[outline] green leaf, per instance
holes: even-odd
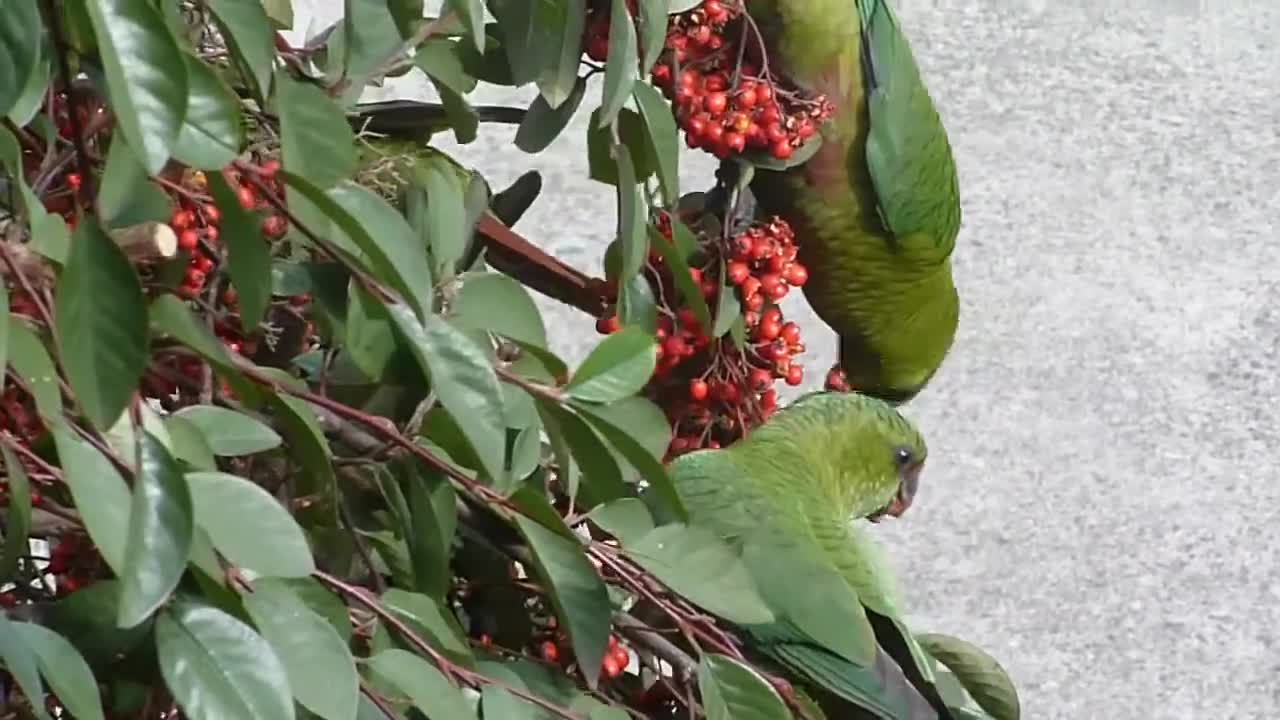
[[[0,115],[8,114],[19,98],[40,57],[40,50],[42,22],[38,6],[32,2],[7,2],[0,5]]]
[[[475,661],[460,624],[446,606],[426,595],[408,592],[397,588],[386,590],[381,599],[383,604],[405,622],[419,635],[453,662],[473,668]]]
[[[727,656],[716,653],[705,653],[700,661],[697,674],[699,687],[708,720],[790,720],[791,716],[785,704],[774,688],[753,669]]]
[[[83,720],[102,720],[104,715],[97,683],[87,662],[69,641],[54,631],[33,623],[20,622],[11,624],[12,628],[34,655],[41,673],[60,702],[70,715]]]
[[[659,527],[635,541],[624,545],[627,555],[678,593],[708,611],[736,623],[746,625],[773,622],[774,616],[761,598],[752,579],[737,554],[710,531],[702,527],[673,524]]]
[[[166,335],[190,348],[207,360],[220,377],[228,382],[238,398],[250,405],[256,405],[264,393],[258,386],[247,381],[236,367],[227,349],[213,334],[208,327],[198,322],[187,305],[175,296],[168,294],[163,294],[151,303],[149,314],[153,330],[160,335]]]
[[[307,606],[289,586],[279,581],[263,580],[254,583],[252,592],[242,596],[245,608],[256,626],[282,663],[294,696],[303,707],[328,720],[349,720],[355,715],[359,693],[358,675],[349,647],[330,623]]]
[[[693,311],[701,329],[713,327],[709,309],[702,293],[700,284],[694,281],[684,257],[680,251],[654,228],[650,226],[649,231],[650,245],[665,261],[677,287],[683,304]],[[683,227],[678,222],[673,224],[678,228]]]
[[[233,564],[264,576],[281,577],[303,577],[311,574],[316,568],[304,533],[292,516],[271,494],[249,480],[221,472],[193,472],[185,475],[194,508],[195,523],[208,534],[216,549]]]
[[[259,420],[244,413],[212,405],[191,405],[176,411],[172,416],[189,422],[199,429],[212,452],[222,456],[238,456],[254,454],[279,447],[282,441],[279,435],[271,428]]]
[[[461,144],[467,144],[476,140],[479,122],[479,116],[475,109],[471,107],[464,97],[453,90],[445,83],[439,80],[434,76],[428,75],[429,79],[435,87],[444,107],[446,117],[453,131],[456,141]]]
[[[616,499],[626,494],[626,488],[620,468],[604,442],[580,417],[556,403],[538,398],[538,409],[556,455],[561,480],[570,496],[577,497],[579,493],[572,467],[580,468],[582,480],[582,500],[588,506]]]
[[[14,577],[20,557],[29,554],[28,542],[31,525],[31,500],[29,479],[23,466],[8,445],[0,444],[0,456],[3,460],[7,480],[8,498],[8,506],[3,549],[3,554],[0,558],[0,577],[7,578]]]
[[[109,228],[119,228],[150,221],[167,222],[171,214],[172,202],[168,196],[149,180],[148,175],[134,152],[121,135],[111,141],[101,181],[97,202],[99,211],[105,226]]]
[[[639,24],[640,34],[643,40],[639,72],[641,76],[647,75],[661,53],[666,39],[668,27],[668,16],[670,12],[672,0],[639,0]],[[637,83],[638,86],[644,83]]]
[[[67,378],[86,417],[99,429],[110,428],[121,414],[136,390],[147,361],[147,312],[140,282],[128,260],[116,244],[94,222],[87,220],[78,225],[67,263],[57,285],[55,302],[57,334]]]
[[[28,247],[60,264],[64,261],[69,243],[69,236],[65,222],[61,216],[46,212],[43,205],[27,185],[24,178],[26,171],[20,146],[15,136],[6,128],[0,126],[0,160],[8,170],[8,177],[16,181],[17,194],[30,221],[32,238]]]
[[[204,434],[199,427],[185,418],[176,416],[169,416],[164,419],[164,426],[170,437],[170,449],[176,459],[185,463],[193,470],[216,470],[216,460],[213,452]]]
[[[220,173],[208,173],[208,185],[220,214],[221,236],[228,249],[228,267],[231,281],[237,292],[240,311],[240,324],[246,333],[253,331],[261,321],[270,302],[271,290],[271,260],[269,248],[260,230],[260,223],[257,217],[240,206],[237,195]]]
[[[294,27],[294,15],[292,5],[292,0],[260,0],[274,29],[286,31]]]
[[[472,92],[477,84],[477,80],[469,74],[463,64],[458,42],[437,37],[429,39],[417,48],[413,59],[415,64],[437,83],[444,85],[455,93],[462,95]]]
[[[367,662],[369,669],[409,697],[414,705],[432,720],[474,720],[475,715],[461,691],[434,667],[421,658],[406,651],[394,648],[385,650],[370,658]]]
[[[51,79],[51,64],[47,50],[42,48],[36,61],[28,75],[24,86],[8,112],[8,117],[17,127],[24,127],[30,124],[40,110]]]
[[[9,308],[8,292],[0,293],[0,372],[7,367],[9,328],[11,322]]]
[[[131,628],[143,622],[163,603],[177,586],[187,564],[193,537],[192,499],[176,463],[154,435],[145,431],[139,441],[139,459],[134,487],[124,567],[120,575],[121,584],[117,621],[121,628]]]
[[[502,46],[506,53],[513,85],[522,85],[536,80],[540,91],[551,107],[558,107],[566,101],[576,80],[581,52],[581,43],[586,13],[586,0],[550,0],[534,3],[523,0],[494,0],[490,5],[502,36]]]
[[[0,613],[0,658],[6,671],[14,677],[20,690],[30,701],[30,706],[33,714],[42,720],[51,720],[44,703],[44,687],[38,671],[38,661],[25,639],[24,634],[18,628],[16,623],[11,622],[4,613]]]
[[[211,67],[189,53],[183,52],[188,82],[188,97],[186,113],[173,149],[174,157],[191,166],[207,170],[219,170],[235,159],[244,140],[244,134],[237,99],[233,92]]]
[[[664,200],[670,207],[679,200],[679,158],[678,135],[670,107],[659,91],[647,83],[638,82],[633,86],[632,95],[642,117],[649,149],[656,163],[656,169]],[[643,7],[651,3],[661,3],[665,0],[644,0]],[[665,22],[662,29],[665,34]]]
[[[578,110],[586,91],[586,78],[578,77],[565,101],[553,108],[541,93],[532,101],[517,130],[514,143],[517,147],[527,153],[538,153],[546,149],[561,133]]]
[[[421,324],[412,315],[405,306],[397,304],[386,308],[408,343],[423,372],[427,375],[438,400],[456,422],[491,479],[502,489],[509,485],[504,468],[505,452],[505,427],[501,392],[497,378],[485,352],[462,332],[438,316],[428,315]]]
[[[657,324],[657,304],[651,285],[643,274],[637,274],[623,284],[617,306],[617,311],[620,322],[623,326],[636,327],[650,334],[655,332]]]
[[[656,365],[656,346],[652,336],[634,327],[626,327],[621,330],[605,337],[591,352],[574,373],[564,390],[571,396],[581,400],[608,403],[633,395],[643,388],[652,376]]]
[[[453,277],[455,265],[462,256],[472,229],[466,226],[463,199],[464,188],[459,178],[456,165],[442,156],[433,155],[418,162],[413,173],[415,182],[425,191],[427,197],[426,218],[426,228],[430,242],[429,249],[432,260],[433,276],[439,284]]]
[[[468,30],[477,52],[483,54],[485,50],[485,9],[483,0],[446,0],[446,6],[458,14],[464,25]]]
[[[635,396],[610,405],[596,405],[571,401],[590,423],[639,473],[675,517],[683,519],[685,512],[665,467],[659,462],[670,440],[670,429],[661,410],[645,397]]]
[[[8,322],[9,330],[9,365],[21,377],[33,394],[38,412],[47,425],[57,425],[62,423],[62,403],[57,374],[50,356],[39,336],[24,322],[11,315]]]
[[[374,276],[394,288],[412,305],[419,316],[430,312],[432,305],[432,288],[421,280],[433,277],[420,244],[403,216],[380,197],[364,187],[351,183],[344,183],[322,194],[309,181],[290,172],[283,172],[281,176],[304,200],[313,204],[336,224],[364,255]]]
[[[346,350],[352,361],[367,378],[376,381],[382,379],[397,349],[393,327],[380,302],[369,294],[354,277],[348,285],[347,315],[345,324]]]
[[[106,562],[117,574],[123,574],[125,567],[131,501],[128,488],[113,464],[94,447],[83,441],[68,427],[64,425],[51,429],[66,482],[90,537]]]
[[[178,45],[155,6],[144,0],[100,0],[85,3],[96,37],[116,124],[149,173],[157,174],[168,160],[186,112],[188,91],[184,59]]]
[[[408,492],[409,516],[412,524],[407,542],[414,569],[415,587],[433,597],[443,598],[449,589],[451,578],[449,564],[457,523],[456,494],[450,482],[435,474],[425,474],[411,479]]]
[[[720,338],[733,327],[735,321],[741,318],[741,306],[735,289],[727,284],[723,284],[718,294],[718,303],[713,330],[713,338]]]
[[[554,606],[561,627],[568,632],[580,669],[593,690],[597,684],[611,626],[612,609],[607,590],[585,555],[581,543],[551,530],[523,516],[515,516],[517,526],[532,551],[535,569]]]
[[[491,272],[468,272],[461,276],[461,287],[452,305],[456,323],[460,327],[494,332],[516,341],[545,349],[548,343],[543,320],[533,299],[523,285],[504,274]]]
[[[1006,670],[992,657],[980,648],[966,641],[944,634],[930,633],[916,636],[917,641],[928,654],[947,667],[979,706],[997,720],[1018,720],[1020,716],[1020,702],[1014,685]]]
[[[331,461],[332,453],[315,413],[307,402],[295,397],[283,393],[268,396],[268,401],[284,435],[284,445],[305,472],[295,473],[292,479],[294,498],[305,497],[310,503],[305,509],[296,512],[300,521],[309,525],[321,524],[331,526],[337,522],[336,493],[336,476]],[[269,377],[281,386],[306,389],[302,382],[275,368],[261,368],[258,372]]]
[[[625,0],[611,0],[608,49],[599,123],[601,127],[612,123],[629,96],[637,77],[637,41],[635,28]]]
[[[345,76],[359,85],[391,55],[397,52],[402,42],[401,34],[389,10],[386,0],[344,0],[343,27],[344,46],[346,53]]]
[[[152,623],[146,622],[129,629],[120,629],[116,622],[120,582],[116,580],[100,580],[58,600],[49,607],[43,624],[73,641],[77,648],[94,667],[115,662],[118,658],[128,654],[150,635]]]
[[[166,684],[186,716],[194,719],[233,718],[240,720],[294,720],[295,714],[288,678],[281,662],[268,643],[249,626],[214,607],[184,602],[158,616],[155,627],[157,659]]]
[[[293,79],[283,68],[276,73],[274,105],[280,119],[281,145],[284,167],[288,170],[285,179],[290,175],[305,178],[309,186],[326,189],[351,176],[355,172],[357,158],[353,131],[340,107],[317,86]]]
[[[654,521],[644,502],[636,498],[624,497],[594,508],[587,517],[620,541],[624,548],[629,548],[631,544],[653,531],[655,527]]]
[[[645,225],[642,218],[644,203],[631,160],[630,154],[625,145],[614,145],[614,152],[617,163],[619,180],[617,192],[618,202],[618,234],[621,245],[621,264],[618,281],[624,284],[639,273],[645,261],[648,249]]]
[[[266,12],[261,3],[241,0],[207,0],[206,4],[210,10],[222,36],[226,40],[230,53],[245,69],[245,74],[259,102],[267,97],[271,89],[272,67],[275,56],[272,30]]]

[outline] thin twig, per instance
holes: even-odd
[[[45,4],[47,20],[58,63],[61,78],[68,105],[68,118],[72,131],[78,166],[81,174],[81,183],[76,196],[77,203],[82,209],[90,205],[86,198],[94,198],[91,160],[87,151],[78,111],[79,103],[73,87],[73,78],[68,57],[69,50],[64,36],[60,11],[56,0],[46,0]]]

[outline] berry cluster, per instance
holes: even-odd
[[[630,656],[626,648],[621,645],[617,637],[611,633],[608,639],[608,646],[601,664],[601,674],[608,679],[613,679],[621,675],[626,669],[630,661]],[[558,665],[572,661],[572,651],[568,643],[567,637],[562,633],[557,633],[554,637],[542,641],[538,646],[538,652],[541,658],[549,664]]]
[[[753,22],[743,11],[740,0],[705,0],[698,7],[671,17],[663,54],[650,72],[653,83],[670,99],[689,148],[701,148],[722,159],[753,150],[765,152],[779,160],[789,159],[797,148],[816,133],[818,126],[832,114],[832,104],[822,95],[810,96],[797,89],[786,87],[768,72],[758,32],[744,32],[744,25]]]
[[[777,407],[776,380],[799,386],[804,376],[803,366],[792,359],[805,350],[798,324],[786,321],[776,303],[807,281],[807,270],[796,259],[794,236],[785,221],[775,218],[753,225],[725,241],[719,233],[700,231],[697,249],[689,274],[709,307],[718,307],[723,284],[733,289],[741,307],[744,343],[740,347],[732,337],[712,338],[689,306],[660,303],[655,338],[658,342],[658,364],[645,392],[664,409],[674,429],[668,458],[701,448],[717,448],[732,442],[769,417]],[[670,269],[657,255],[651,253],[645,272],[658,298],[675,298],[677,294]],[[620,321],[611,310],[597,321],[597,330],[604,335],[620,329]],[[670,237],[669,218],[661,213],[655,224],[661,234]],[[718,277],[723,259],[726,277]]]
[[[43,432],[43,426],[35,409],[33,398],[21,388],[6,382],[0,395],[0,432],[9,432],[21,442],[28,445]]]

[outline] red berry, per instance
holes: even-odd
[[[73,173],[67,173],[65,177],[66,183],[69,188],[74,191],[78,191],[81,187],[82,181],[80,174],[72,172]]]
[[[178,237],[178,245],[179,249],[187,252],[191,252],[195,250],[199,243],[199,236],[195,230],[187,229],[181,231]]]
[[[602,317],[597,320],[596,327],[597,331],[602,334],[611,334],[618,331],[621,327],[619,318],[615,315],[611,315],[606,317]]]
[[[797,136],[801,139],[807,139],[813,135],[815,131],[814,125],[806,119],[800,123],[796,129]]]
[[[689,395],[692,400],[701,402],[706,399],[709,389],[707,383],[701,379],[694,379],[690,381],[689,390]]]
[[[735,105],[743,110],[754,108],[758,102],[758,95],[754,88],[748,88],[740,91],[739,95],[735,99]]]
[[[762,392],[768,389],[771,385],[773,381],[773,377],[769,371],[762,368],[753,368],[748,376],[748,386],[757,392]]]
[[[272,159],[265,161],[261,167],[261,173],[264,178],[269,180],[277,174],[281,168],[281,164],[278,160]]]
[[[702,4],[702,9],[706,16],[713,21],[717,21],[721,19],[727,14],[723,6],[719,0],[705,0]]]
[[[793,346],[799,342],[801,336],[800,327],[794,322],[787,322],[780,329],[779,337],[790,346]]]
[[[793,286],[799,287],[804,285],[807,281],[808,277],[807,269],[804,265],[797,263],[793,263],[786,271],[785,277],[787,282]]]
[[[13,592],[5,592],[0,594],[0,607],[10,608],[15,607],[18,603],[18,598]]]
[[[550,663],[556,663],[558,660],[558,646],[553,642],[549,640],[543,642],[540,647],[541,655],[544,660]]]
[[[724,135],[724,142],[727,148],[733,152],[740,153],[745,149],[746,139],[744,135],[739,132],[729,132]]]
[[[780,281],[770,287],[770,289],[766,293],[769,299],[776,302],[782,300],[788,294],[790,289],[788,285]]]
[[[782,314],[780,309],[776,307],[771,307],[761,313],[761,321],[769,321],[781,323],[782,321]]]
[[[680,78],[680,83],[681,87],[696,88],[698,84],[699,78],[698,74],[692,70],[687,69],[682,71]]]
[[[762,408],[769,412],[776,407],[777,398],[775,390],[769,389],[761,395],[760,399]]]
[[[247,209],[252,209],[256,203],[256,196],[252,188],[245,186],[240,186],[237,190],[237,199],[242,208]]]
[[[767,238],[759,237],[753,243],[751,254],[753,259],[760,260],[767,258],[774,252],[774,248],[771,242]]]
[[[60,593],[69,594],[79,589],[82,585],[82,581],[74,576],[67,575],[59,579],[58,583],[59,587],[58,589]]]
[[[723,142],[724,131],[722,126],[717,123],[709,123],[706,127],[703,133],[703,139],[708,146],[715,147]]]
[[[219,235],[219,232],[217,227],[211,225],[204,228],[205,235],[207,240],[211,242],[216,241]]]
[[[696,331],[700,328],[700,324],[696,315],[690,308],[682,308],[677,312],[677,316],[683,328],[690,331]]]
[[[747,310],[759,310],[763,307],[765,298],[758,292],[747,297],[744,303]]]
[[[708,92],[721,92],[727,89],[728,85],[728,79],[723,73],[717,73],[712,75],[707,76],[704,82],[703,89]]]
[[[664,63],[657,63],[651,72],[651,76],[655,84],[660,87],[667,87],[671,80],[671,70],[670,66]]]
[[[206,277],[206,273],[198,269],[189,266],[184,277],[184,285],[196,289],[202,287]]]
[[[606,656],[602,663],[602,673],[608,678],[615,678],[621,674],[622,670],[617,661],[613,656]]]
[[[741,285],[750,277],[750,270],[746,263],[738,261],[731,261],[727,266],[726,273],[729,281],[735,285]]]
[[[673,336],[666,339],[663,344],[663,349],[666,355],[673,358],[683,357],[690,348],[681,336]]]
[[[744,298],[754,295],[761,289],[761,283],[760,279],[753,276],[748,276],[740,285],[740,289],[741,293]]]
[[[276,239],[283,236],[287,229],[287,221],[283,216],[277,215],[271,215],[263,220],[261,228],[263,235],[269,238]]]
[[[719,290],[719,286],[716,282],[709,278],[704,278],[701,284],[701,292],[705,300],[706,299],[710,299],[715,297]]]
[[[708,113],[712,114],[712,117],[723,113],[724,109],[728,107],[728,97],[721,92],[710,92],[703,101],[703,108],[707,108]]]
[[[181,231],[191,227],[194,223],[194,214],[188,210],[175,210],[171,217],[170,225],[176,231]]]
[[[703,278],[702,271],[697,268],[690,268],[689,271],[690,278],[692,279],[695,284],[701,284]]]
[[[781,327],[776,321],[768,320],[762,320],[756,328],[755,337],[760,340],[771,341],[779,337],[781,331]]]
[[[205,219],[209,223],[218,223],[220,220],[220,212],[216,206],[212,204],[205,204],[201,211]]]
[[[30,491],[30,501],[32,505],[40,505],[43,499],[41,494],[35,490]]]
[[[773,143],[770,149],[770,151],[774,158],[781,160],[785,160],[791,156],[793,151],[789,141],[784,138]]]

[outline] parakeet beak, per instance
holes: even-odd
[[[897,518],[901,517],[911,505],[918,487],[919,475],[924,463],[917,463],[907,467],[902,471],[898,488],[890,503],[878,512],[868,517],[871,522],[879,522],[885,515]]]

